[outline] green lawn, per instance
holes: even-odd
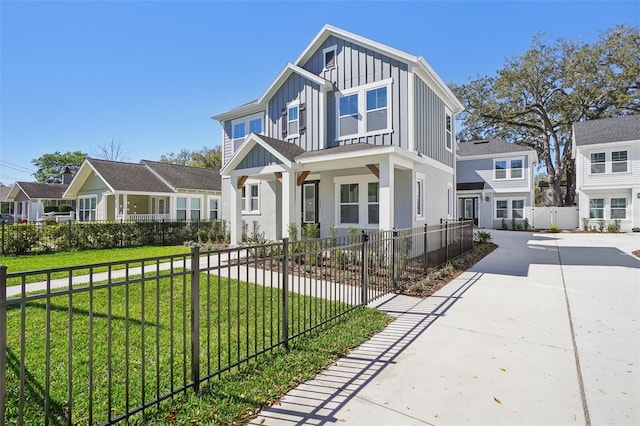
[[[120,248],[110,249],[77,251],[59,252],[55,253],[12,256],[4,255],[0,256],[0,265],[7,266],[8,273],[83,265],[107,262],[112,262],[177,254],[189,253],[191,248],[184,246],[148,246],[146,247]],[[33,275],[27,277],[26,283],[40,281],[47,278],[41,275]],[[52,274],[52,278],[66,277],[65,273]],[[8,282],[8,286],[20,284],[16,279]],[[88,270],[74,272],[75,276],[89,271]],[[123,269],[124,265],[116,265],[113,269]],[[94,272],[101,272],[107,268],[94,269]]]
[[[112,288],[51,297],[48,312],[46,299],[28,301],[23,318],[19,306],[11,305],[7,313],[8,347],[7,408],[6,419],[17,419],[20,366],[24,356],[25,378],[25,424],[43,424],[45,395],[49,387],[49,423],[54,424],[70,422],[74,424],[101,423],[109,420],[109,405],[113,417],[180,386],[189,377],[190,353],[190,284],[188,275],[173,278],[145,279]],[[184,417],[187,424],[196,416],[204,421],[227,421],[246,418],[247,413],[277,398],[282,392],[321,369],[348,347],[356,345],[385,325],[385,316],[359,310],[343,319],[345,324],[353,324],[322,343],[314,344],[315,339],[326,339],[325,332],[303,344],[297,343],[290,352],[273,351],[258,358],[260,368],[243,366],[240,374],[236,369],[211,382],[209,394],[186,395],[186,399],[162,404],[161,413],[167,405],[171,416]],[[201,375],[219,370],[277,342],[281,333],[282,293],[277,289],[222,279],[202,273],[200,293],[201,350],[200,367]],[[295,333],[347,308],[342,304],[291,294],[289,303],[290,333]],[[233,405],[219,400],[219,392],[235,395]],[[68,371],[72,371],[72,394],[67,394]],[[68,418],[66,401],[72,401],[72,419]],[[24,352],[20,350],[21,331],[24,327]],[[68,358],[69,336],[71,336],[71,364]],[[204,406],[211,406],[211,411],[200,413]],[[46,358],[47,352],[50,356],[48,376]],[[249,388],[257,394],[249,398]],[[184,404],[184,408],[176,409],[176,404]],[[147,416],[157,409],[147,409]]]

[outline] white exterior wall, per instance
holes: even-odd
[[[281,239],[279,223],[279,213],[280,209],[277,205],[277,200],[279,192],[278,188],[280,184],[275,180],[269,180],[247,179],[245,185],[258,183],[259,187],[259,212],[255,213],[242,213],[242,219],[248,226],[248,235],[251,236],[254,221],[258,223],[260,227],[260,232],[263,232],[266,239],[271,240]],[[222,190],[221,209],[222,219],[226,220],[229,226],[233,225],[231,217],[231,202],[230,198],[231,190],[231,179],[226,177],[222,179]]]
[[[414,168],[415,173],[421,173],[425,175],[426,179],[425,192],[424,196],[425,200],[425,216],[424,221],[414,221],[414,226],[420,226],[425,224],[432,225],[439,224],[441,219],[456,219],[457,217],[455,186],[453,174],[427,165],[421,165]],[[414,181],[413,209],[412,213],[415,219],[415,178]],[[449,187],[451,200],[447,200],[448,192]]]

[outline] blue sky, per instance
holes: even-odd
[[[444,81],[462,84],[477,76],[490,75],[503,66],[506,58],[526,52],[535,33],[544,32],[551,38],[574,38],[593,43],[601,32],[619,23],[640,26],[640,2],[602,1],[528,2],[512,1],[427,1],[391,2],[301,1],[297,2],[147,1],[1,1],[0,13],[0,183],[10,184],[17,180],[33,180],[31,160],[46,153],[80,150],[91,154],[112,140],[124,149],[127,161],[157,160],[165,153],[219,146],[221,137],[220,125],[209,117],[258,97],[288,62],[293,62],[326,22],[327,23],[425,58]]]

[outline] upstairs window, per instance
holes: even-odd
[[[232,132],[231,136],[233,147],[232,146],[234,154],[240,147],[244,141],[245,137],[250,133],[263,134],[263,121],[262,112],[251,116],[241,118],[232,121]]]
[[[499,161],[495,161],[494,169],[495,173],[494,178],[496,180],[502,179],[506,179],[507,177],[506,162],[505,160],[501,160]]]
[[[612,155],[611,162],[612,160],[612,173],[628,172],[627,159],[628,159],[627,154],[627,150],[624,151],[613,151],[611,155]]]
[[[297,105],[295,106],[288,107],[287,118],[287,133],[288,137],[294,136],[299,134],[299,110]]]
[[[241,122],[233,125],[233,136],[234,152],[237,151],[237,150],[244,140],[245,134],[245,122]]]
[[[512,179],[521,178],[523,177],[523,160],[521,159],[514,159],[510,161],[510,174]]]
[[[323,50],[324,56],[324,70],[327,70],[335,68],[336,64],[336,54],[337,48],[336,46],[332,46]]]
[[[447,110],[445,113],[445,137],[446,149],[450,150],[451,152],[452,148],[452,119],[451,115]]]
[[[340,98],[339,105],[339,118],[340,136],[350,135],[358,133],[358,94],[351,95]]]
[[[250,133],[261,134],[262,132],[262,121],[261,117],[256,119],[250,120],[249,125],[249,131]]]
[[[367,132],[379,130],[387,128],[387,87],[381,87],[366,92]]]
[[[596,153],[590,153],[591,165],[591,174],[601,174],[605,173],[605,165],[606,167],[605,158],[605,152],[600,152]]]

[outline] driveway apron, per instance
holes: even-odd
[[[525,232],[491,231],[498,249],[432,296],[424,300],[405,296],[392,296],[375,306],[398,318],[383,331],[310,381],[289,392],[279,403],[263,411],[251,424],[276,425],[313,424],[390,425],[482,425],[640,424],[640,262],[628,253],[640,247],[640,235],[541,234]]]

